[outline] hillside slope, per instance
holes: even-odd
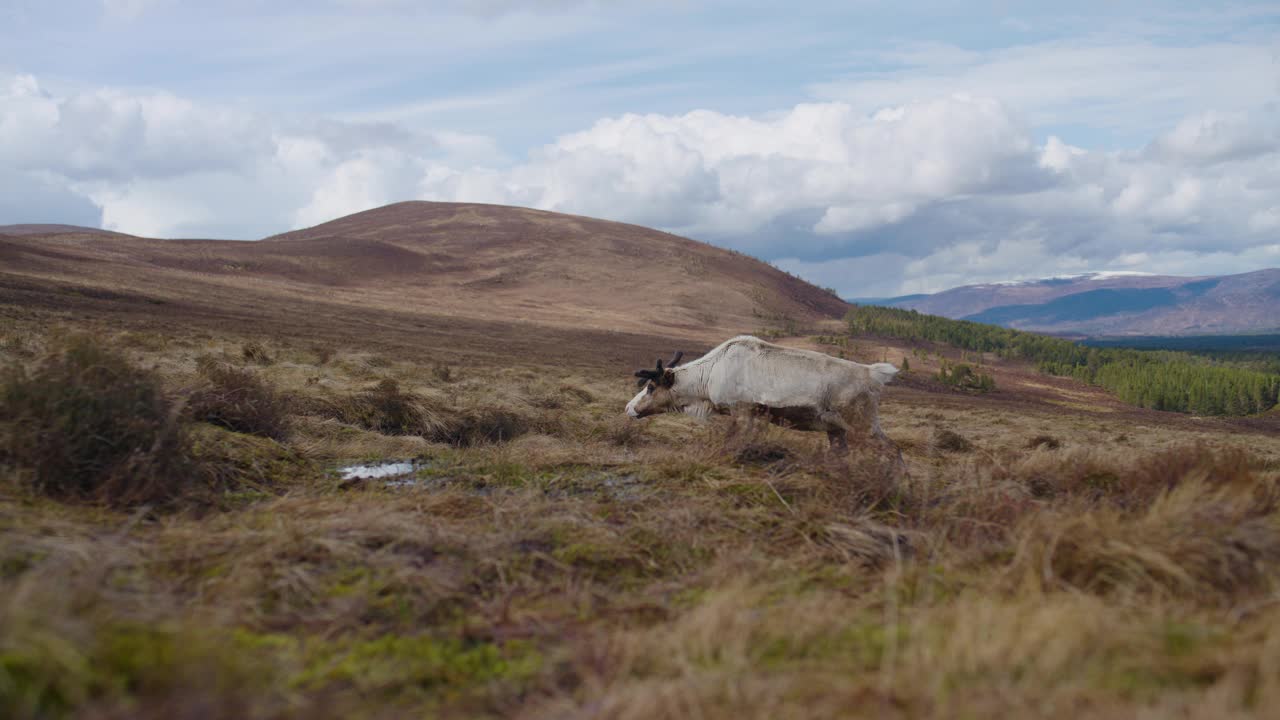
[[[1101,335],[1187,335],[1267,332],[1280,329],[1280,269],[1268,269],[1236,275],[1191,277],[1097,274],[1023,282],[965,286],[930,295],[901,297],[869,303],[903,308],[956,319],[966,319],[1020,329],[1063,334]]]
[[[35,310],[234,327],[304,336],[359,335],[361,328],[377,326],[376,341],[408,348],[430,346],[463,352],[551,354],[573,334],[582,336],[572,344],[616,356],[620,347],[650,347],[663,337],[710,345],[729,334],[840,318],[848,307],[841,299],[750,257],[643,227],[554,213],[495,205],[407,202],[359,213],[324,224],[254,242],[206,240],[155,240],[74,228],[0,236],[0,312]]]

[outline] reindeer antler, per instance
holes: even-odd
[[[651,380],[656,382],[662,379],[665,372],[662,359],[658,358],[656,361],[656,370],[643,369],[635,371],[634,376],[640,379],[637,384],[641,386]],[[668,365],[668,368],[673,368],[680,360],[683,356],[683,351],[677,351]]]

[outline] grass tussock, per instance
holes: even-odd
[[[1026,447],[1032,449],[1043,447],[1051,450],[1055,450],[1061,448],[1061,441],[1052,435],[1042,434],[1034,437],[1027,442]]]
[[[942,452],[957,453],[968,453],[974,449],[973,443],[961,434],[946,428],[939,428],[934,430],[932,444],[935,449]]]
[[[1069,498],[1104,504],[1128,510],[1147,508],[1160,494],[1173,489],[1189,478],[1198,478],[1211,486],[1253,485],[1256,473],[1250,468],[1250,455],[1239,449],[1216,449],[1201,443],[1174,447],[1143,455],[1086,447],[1059,452],[1039,451],[1024,455],[996,472],[997,476],[1016,481],[1038,498]]]
[[[194,468],[194,477],[199,480],[189,493],[191,499],[219,506],[269,498],[285,490],[301,487],[322,477],[321,469],[297,449],[268,438],[232,432],[213,425],[197,424],[190,429],[190,455]]]
[[[241,348],[241,356],[245,362],[265,366],[272,365],[275,361],[264,345],[256,341],[250,341],[243,344]]]
[[[285,439],[289,433],[290,409],[287,397],[276,390],[254,371],[235,367],[205,356],[199,359],[198,367],[202,382],[188,397],[187,410],[192,418],[238,432],[279,440]]]
[[[1091,592],[1115,592],[1234,599],[1277,589],[1275,571],[1280,565],[1280,534],[1277,530],[1275,513],[1280,492],[1275,479],[1225,484],[1201,470],[1190,470],[1138,512],[1110,506],[1082,513],[1044,514],[1025,524],[1019,544],[1020,558],[1015,564],[1029,580],[1052,587],[1062,585]]]
[[[132,366],[123,355],[107,348],[92,336],[74,336],[30,371],[17,364],[5,369],[0,380],[0,430],[3,434],[3,456],[39,493],[61,498],[101,501],[119,505],[164,502],[178,496],[190,481],[193,469],[189,460],[189,441],[177,406],[167,398],[158,375]]]
[[[450,404],[404,389],[396,379],[384,378],[370,389],[342,398],[331,400],[312,401],[309,406],[319,413],[370,430],[389,435],[415,435],[432,442],[464,447],[509,441],[547,424],[532,417],[533,413],[499,403]]]

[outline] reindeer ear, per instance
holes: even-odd
[[[663,387],[672,387],[674,383],[675,374],[668,368],[661,376],[658,382]]]

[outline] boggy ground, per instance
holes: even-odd
[[[49,497],[30,489],[30,471],[10,457],[0,478],[0,716],[18,718],[521,717],[525,718],[1036,717],[1270,717],[1280,698],[1280,438],[1167,416],[1023,402],[1009,389],[993,398],[929,393],[926,382],[890,388],[883,402],[883,425],[907,456],[911,477],[895,477],[871,455],[836,463],[822,454],[825,438],[723,418],[706,426],[672,415],[634,423],[619,416],[634,387],[625,376],[584,371],[414,363],[345,348],[118,331],[102,337],[137,367],[153,369],[187,416],[193,470],[174,497],[120,504],[107,497]],[[343,482],[333,469],[345,461],[419,457],[415,483]],[[25,327],[0,339],[4,362],[35,368],[66,340]]]

